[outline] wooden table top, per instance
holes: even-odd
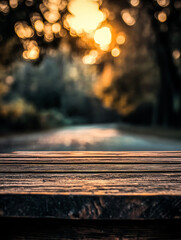
[[[24,152],[4,153],[0,154],[0,216],[5,217],[50,217],[64,219],[171,219],[181,219],[181,152],[57,152],[46,151],[40,152],[35,152]]]

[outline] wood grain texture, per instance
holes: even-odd
[[[181,219],[181,152],[16,152],[9,154],[0,154],[0,216],[5,217],[48,217],[64,219],[166,219]]]

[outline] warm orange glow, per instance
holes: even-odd
[[[130,0],[130,4],[134,7],[136,7],[140,4],[140,0]]]
[[[34,33],[33,29],[29,26],[28,27],[27,23],[23,22],[17,22],[15,25],[15,31],[18,37],[23,39],[30,38],[34,35]]]
[[[39,56],[40,51],[38,46],[37,42],[32,40],[33,41],[28,41],[24,42],[24,46],[25,50],[23,53],[23,58],[28,59],[34,60],[38,58]]]
[[[112,56],[114,57],[118,57],[120,54],[120,49],[116,47],[117,48],[113,48],[111,52]]]
[[[107,107],[110,107],[112,103],[114,96],[109,94],[106,94],[104,90],[109,87],[110,87],[114,78],[114,74],[112,66],[110,63],[107,63],[104,68],[102,74],[101,73],[100,77],[97,82],[95,82],[94,88],[94,92],[98,98],[99,97],[103,102],[103,105]]]
[[[3,1],[4,2],[0,2],[0,12],[6,13],[5,14],[9,12],[9,7],[7,2]]]
[[[136,21],[134,17],[133,17],[129,11],[130,10],[123,10],[122,12],[121,10],[121,15],[123,20],[127,25],[132,26],[136,23]]]
[[[163,11],[159,13],[158,16],[158,20],[161,22],[165,22],[167,19],[167,14]]]
[[[111,43],[112,39],[112,36],[111,31],[109,27],[103,27],[97,30],[96,31],[94,35],[94,39],[96,43],[100,45],[101,49],[104,50],[105,46],[107,49],[107,46]]]
[[[116,42],[120,45],[124,44],[126,40],[126,38],[124,34],[125,33],[119,33],[116,39]]]
[[[57,34],[58,33],[60,32],[61,28],[60,24],[59,23],[55,23],[52,25],[52,29],[53,33]]]
[[[157,2],[161,7],[165,7],[169,5],[170,4],[170,0],[157,0]]]
[[[59,12],[55,11],[46,11],[44,14],[45,19],[50,23],[54,23],[59,20],[60,16]]]
[[[66,5],[67,7],[67,2],[64,0],[43,0],[39,7],[46,20],[50,23],[54,23],[58,21],[59,20],[61,16],[60,15],[60,11],[64,9],[65,9]]]
[[[34,26],[36,30],[36,31],[41,32],[44,30],[44,24],[41,20],[37,20],[34,25]]]
[[[89,33],[97,29],[101,22],[103,22],[105,20],[105,16],[102,11],[99,10],[99,5],[96,1],[90,0],[71,0],[68,6],[68,8],[69,12],[73,15],[68,15],[66,19],[66,21],[71,29],[75,31],[78,34],[80,34],[84,32]]]
[[[85,55],[82,59],[83,63],[86,64],[94,64],[96,62],[96,58],[90,55]]]
[[[18,5],[18,0],[9,0],[9,4],[11,8],[16,8]]]
[[[172,53],[173,58],[175,59],[179,59],[181,55],[180,51],[177,49],[175,49]]]
[[[99,57],[98,56],[98,52],[95,50],[91,50],[89,54],[90,55],[94,57],[95,58]]]
[[[46,42],[50,42],[54,40],[54,37],[52,29],[52,25],[51,24],[46,22],[44,28],[44,38]]]
[[[95,50],[91,50],[88,55],[85,55],[82,59],[83,63],[86,64],[95,64],[96,62],[96,60],[98,56],[98,52]]]

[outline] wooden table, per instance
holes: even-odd
[[[16,152],[14,153],[0,154],[0,214],[1,226],[13,225],[11,232],[6,235],[8,239],[181,239],[181,152]]]

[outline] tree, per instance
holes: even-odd
[[[181,97],[180,74],[178,70],[178,61],[180,53],[180,49],[181,31],[180,32],[181,21],[180,17],[181,11],[181,6],[180,1],[160,0],[141,0],[132,0],[118,1],[114,0],[94,1],[84,1],[78,0],[69,2],[62,0],[52,1],[48,0],[44,1],[25,1],[21,0],[9,1],[4,0],[0,5],[0,26],[1,38],[0,36],[2,54],[1,63],[5,65],[9,63],[12,59],[12,53],[18,53],[17,46],[22,46],[23,58],[34,60],[41,57],[49,46],[53,47],[57,47],[62,40],[67,42],[73,51],[77,51],[84,56],[82,61],[86,64],[93,64],[97,63],[100,73],[106,71],[107,66],[110,64],[114,70],[112,80],[107,88],[103,86],[103,90],[100,97],[107,102],[107,105],[113,106],[119,110],[122,114],[127,114],[134,110],[141,104],[147,100],[147,96],[151,93],[147,90],[152,88],[152,103],[155,107],[153,118],[153,123],[159,125],[172,126],[181,125]],[[120,86],[126,85],[126,79],[129,79],[129,92]],[[155,78],[158,78],[157,69],[159,69],[160,79],[159,87]],[[157,103],[153,104],[156,93],[155,88],[158,88],[157,95]],[[125,101],[123,109],[117,102]],[[88,19],[89,24],[85,25],[84,19]],[[138,79],[139,84],[135,84],[135,79]],[[137,92],[142,91],[141,97]],[[126,35],[126,42],[124,45],[124,38]],[[113,95],[114,90],[115,88],[117,93]],[[136,94],[130,94],[130,90]],[[141,69],[139,65],[145,66]],[[105,99],[109,96],[109,101]],[[90,16],[95,13],[94,17]]]

